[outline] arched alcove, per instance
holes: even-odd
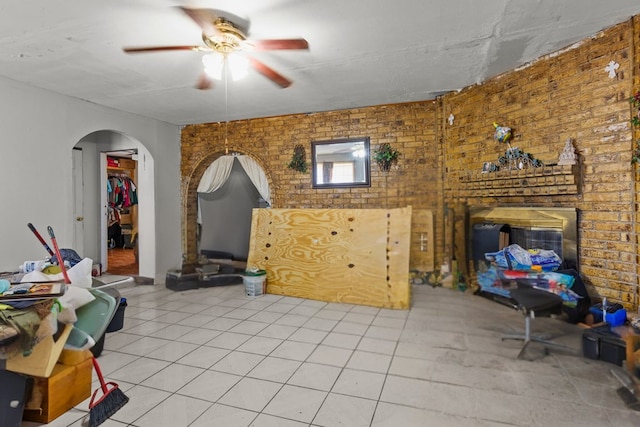
[[[184,261],[183,266],[183,272],[188,272],[196,266],[198,258],[198,226],[197,222],[198,214],[198,198],[197,189],[204,172],[216,160],[227,153],[221,151],[217,151],[208,154],[203,157],[186,177],[183,177],[183,223],[183,234],[182,232]],[[244,151],[229,149],[235,153],[245,155],[251,157],[263,170],[267,178],[271,190],[272,206],[276,206],[276,195],[274,189],[273,180],[269,170],[259,158],[251,153]]]

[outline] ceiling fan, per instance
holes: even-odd
[[[288,88],[293,82],[246,52],[277,50],[308,50],[308,42],[304,39],[278,39],[252,40],[247,38],[247,31],[212,9],[203,9],[189,8],[177,6],[181,10],[201,27],[204,45],[151,46],[147,47],[126,47],[122,50],[127,53],[137,53],[167,51],[184,50],[211,52],[202,59],[206,70],[201,74],[196,86],[199,89],[208,89],[213,86],[212,75],[216,74],[220,75],[225,62],[231,62],[232,58],[242,59],[250,66],[264,76],[271,80],[282,88]]]

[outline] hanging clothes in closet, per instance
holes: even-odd
[[[109,248],[119,247],[123,247],[130,242],[125,238],[125,234],[130,237],[133,231],[131,223],[130,208],[138,203],[136,187],[132,179],[125,174],[109,174],[107,181],[108,205],[108,230]]]
[[[129,207],[138,203],[136,187],[132,179],[127,176],[118,176],[114,175],[108,177],[107,183],[108,199],[110,205],[118,207]]]

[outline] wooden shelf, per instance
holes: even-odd
[[[127,172],[131,172],[133,170],[129,168],[117,167],[107,167],[107,171]]]
[[[501,197],[506,196],[530,196],[565,195],[580,194],[580,165],[553,165],[527,169],[485,173],[477,172],[472,172],[459,177],[461,190],[465,193],[487,196]]]

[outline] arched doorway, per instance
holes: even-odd
[[[82,226],[74,227],[79,235],[73,240],[77,241],[82,240],[83,256],[88,257],[108,267],[107,198],[107,153],[120,152],[136,153],[137,157],[136,184],[138,197],[137,204],[138,266],[138,275],[148,277],[155,277],[155,191],[153,157],[140,141],[117,131],[102,130],[91,133],[80,139],[74,147],[74,158],[81,157],[82,168],[74,168],[74,182],[81,182],[81,187],[74,192],[76,211],[75,223],[82,222]],[[82,174],[81,181],[77,176],[77,172]],[[80,151],[81,155],[76,154]]]

